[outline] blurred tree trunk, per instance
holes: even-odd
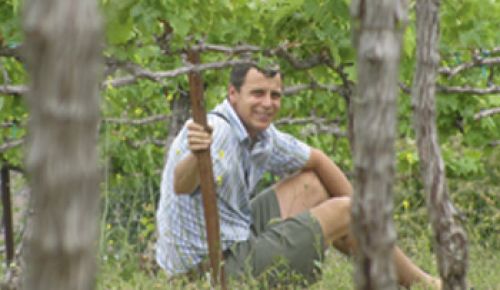
[[[353,0],[351,8],[353,23],[354,43],[357,49],[358,67],[358,82],[356,95],[353,100],[355,141],[354,148],[355,180],[354,185],[355,191],[353,203],[353,231],[359,245],[355,277],[357,289],[397,289],[395,273],[392,256],[396,236],[392,218],[393,202],[392,190],[394,173],[394,144],[396,129],[396,108],[400,54],[403,29],[407,20],[407,7],[405,1],[395,0],[369,1]]]
[[[168,125],[168,135],[166,139],[164,161],[167,162],[168,153],[169,149],[175,138],[182,128],[185,122],[189,119],[190,115],[190,111],[189,94],[181,88],[178,88],[178,94],[170,102],[170,117]]]
[[[25,276],[24,289],[77,290],[94,288],[95,284],[99,212],[99,173],[97,163],[97,132],[99,117],[98,81],[100,76],[101,22],[95,0],[28,0],[25,4],[24,27],[26,35],[25,55],[31,79],[31,87],[27,97],[30,114],[26,164],[33,200],[32,233],[26,237]]]
[[[422,176],[427,194],[427,205],[435,235],[435,246],[437,254],[438,265],[440,274],[444,281],[444,289],[466,289],[467,255],[468,257],[466,232],[455,219],[456,211],[449,198],[444,165],[439,146],[436,124],[435,101],[435,85],[436,75],[439,63],[439,53],[438,49],[439,39],[439,0],[418,0],[417,5],[417,58],[416,71],[413,83],[412,98],[414,114],[414,126],[416,134]]]

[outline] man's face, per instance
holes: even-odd
[[[280,108],[281,102],[282,88],[281,77],[279,73],[272,77],[267,77],[256,69],[252,67],[247,73],[245,80],[239,91],[231,85],[229,88],[229,101],[238,115],[252,138],[269,127]]]

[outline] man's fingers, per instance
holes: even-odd
[[[187,125],[187,127],[189,130],[200,131],[206,131],[210,132],[212,128],[212,126],[208,125],[207,126],[206,130],[205,127],[195,122],[191,121],[189,121]]]
[[[204,138],[206,139],[211,137],[211,134],[208,133],[204,131],[190,131],[192,130],[188,131],[188,138],[194,137],[197,138]]]
[[[208,150],[212,142],[212,138],[211,134],[213,130],[210,125],[205,128],[199,124],[192,121],[189,121],[187,125],[188,130],[187,134],[189,146],[189,149],[194,152],[199,151]]]
[[[197,147],[192,147],[189,149],[193,152],[197,152],[206,151],[209,149],[206,147],[201,146]]]
[[[204,132],[210,134],[213,132],[213,128],[211,125],[207,125],[207,127],[202,126],[199,124],[192,121],[189,121],[187,125],[188,131],[197,132]]]
[[[206,138],[201,138],[194,136],[196,137],[190,137],[188,142],[192,145],[198,144],[203,145],[210,145],[212,140],[210,137]]]
[[[188,137],[189,147],[191,151],[207,150],[212,142],[212,140],[211,136],[204,132],[203,131],[201,134],[197,134],[201,132],[197,132],[198,133],[194,133],[189,136]]]
[[[210,146],[209,142],[208,144],[198,143],[194,143],[196,144],[190,144],[189,148],[190,148],[191,151],[197,151],[208,150]]]
[[[187,128],[193,130],[202,130],[203,128],[204,127],[199,124],[193,121],[189,121],[187,124]]]

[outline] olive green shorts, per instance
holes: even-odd
[[[235,243],[225,253],[224,268],[226,276],[232,279],[246,276],[255,277],[268,284],[274,285],[278,283],[299,283],[310,284],[316,281],[320,272],[320,263],[323,259],[325,246],[323,235],[319,222],[307,211],[285,220],[281,220],[279,204],[274,190],[269,188],[257,195],[251,202],[252,215],[254,223],[251,228],[251,234],[248,240]]]

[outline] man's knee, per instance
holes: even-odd
[[[343,197],[338,197],[330,199],[324,202],[330,209],[331,210],[336,212],[343,216],[349,217],[349,221],[350,219],[352,202],[350,196],[341,196]]]
[[[348,234],[351,220],[351,197],[339,197],[335,198],[329,199],[311,210],[311,212],[318,220],[322,228],[326,242],[329,243],[344,237]]]
[[[280,206],[282,218],[293,216],[301,212],[319,205],[328,199],[328,194],[317,175],[313,172],[305,171],[290,177],[283,180],[274,187]]]
[[[339,202],[342,205],[340,206],[342,210],[345,214],[349,214],[350,215],[352,203],[351,197],[349,196],[341,196],[343,197],[338,197],[336,198]]]
[[[320,200],[325,200],[328,196],[328,194],[326,190],[318,176],[312,171],[303,171],[295,177],[299,179],[298,184],[300,184],[305,192],[312,195],[317,195]]]

